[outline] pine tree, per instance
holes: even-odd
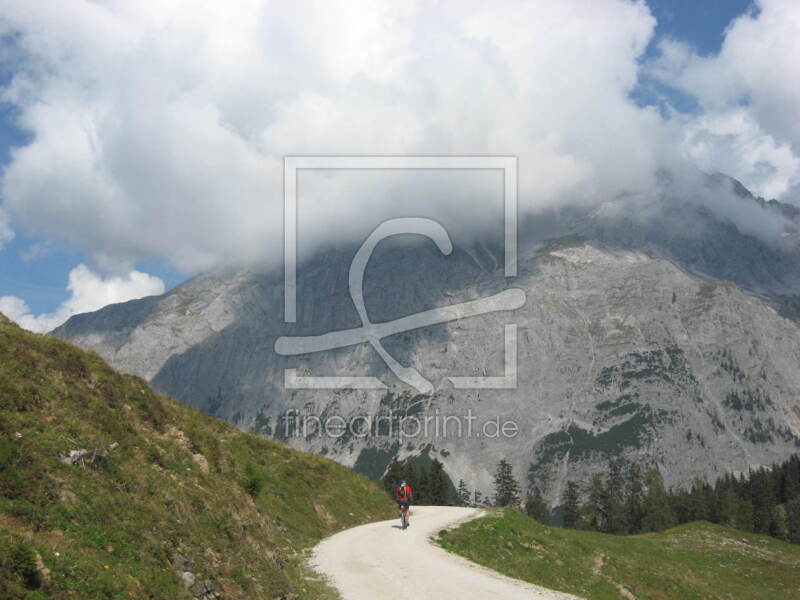
[[[719,491],[717,495],[717,501],[718,505],[717,512],[718,515],[717,522],[723,525],[736,526],[737,505],[738,501],[734,491],[729,485],[724,485]]]
[[[796,455],[790,458],[784,465],[781,483],[781,495],[780,500],[785,503],[790,501],[800,494],[800,456]]]
[[[525,504],[525,511],[528,516],[533,518],[542,523],[546,521],[548,516],[548,508],[547,504],[544,500],[538,487],[534,486],[533,490],[527,496]]]
[[[646,493],[643,505],[643,509],[642,530],[646,532],[655,531],[660,531],[672,527],[677,523],[677,519],[666,492],[661,476],[657,470],[652,469],[647,472],[645,477]]]
[[[625,534],[628,530],[628,516],[626,511],[625,494],[625,480],[620,462],[616,460],[609,461],[609,471],[603,496],[603,512],[605,516],[604,531],[608,533],[617,534]]]
[[[463,479],[461,479],[458,484],[457,493],[458,501],[461,506],[470,506],[470,493]]]
[[[498,464],[494,479],[495,495],[495,506],[506,507],[518,507],[520,503],[520,489],[519,484],[513,476],[513,469],[510,463],[503,458]]]
[[[475,506],[481,506],[483,503],[483,495],[481,491],[477,489],[476,489],[473,494],[474,502],[473,502]]]
[[[718,496],[716,487],[704,482],[704,490],[706,506],[707,506],[708,520],[713,523],[719,523],[720,518]]]
[[[638,533],[642,531],[643,508],[644,491],[641,470],[638,464],[634,463],[629,467],[627,478],[627,487],[626,510],[628,517],[630,533]]]
[[[788,540],[793,543],[800,543],[800,494],[786,503],[786,516]]]
[[[431,468],[427,476],[427,492],[428,496],[427,503],[440,506],[449,504],[448,497],[448,490],[446,477],[444,473],[443,465],[438,459],[434,458],[431,465]]]
[[[394,497],[396,489],[404,475],[403,471],[403,467],[396,457],[395,457],[390,464],[385,475],[384,474],[383,481],[384,489],[393,497]]]
[[[749,500],[743,499],[737,499],[736,508],[736,512],[735,527],[745,531],[753,531],[753,505]]]
[[[771,536],[784,541],[788,541],[789,537],[787,517],[786,511],[784,505],[780,504],[775,506],[773,510],[772,521],[770,532]]]
[[[587,490],[587,500],[583,506],[582,510],[584,523],[589,528],[596,531],[605,531],[607,520],[606,510],[608,505],[606,497],[606,487],[600,474],[595,474],[590,483]]]
[[[527,473],[527,488],[532,489],[537,483],[538,467],[537,463],[532,462],[529,466]]]
[[[696,478],[693,482],[691,490],[687,498],[688,501],[687,506],[688,512],[687,521],[694,521],[709,520],[709,510],[704,486],[705,484]]]
[[[763,468],[751,474],[751,483],[753,511],[753,530],[757,533],[768,534],[772,523],[772,515],[775,504],[774,497],[774,490],[771,484],[768,472]]]
[[[573,481],[567,481],[565,489],[562,498],[562,502],[564,509],[564,527],[574,529],[581,528],[581,510],[579,494],[579,487],[577,483]]]

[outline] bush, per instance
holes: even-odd
[[[7,565],[9,570],[18,577],[28,589],[38,589],[43,584],[36,563],[36,551],[27,543],[20,541],[13,546],[10,551]]]
[[[264,487],[265,479],[263,472],[251,463],[248,463],[245,467],[245,477],[243,483],[244,488],[252,497],[256,498]]]

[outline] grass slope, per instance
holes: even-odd
[[[116,373],[99,357],[56,339],[27,333],[0,316],[0,598],[263,598],[328,597],[331,591],[309,578],[302,563],[302,550],[334,531],[395,514],[385,492],[363,477],[331,461],[238,431],[234,427],[154,392],[141,379]],[[74,465],[61,463],[59,456],[82,448],[90,452]],[[187,586],[181,577],[184,570],[193,574],[196,583]]]
[[[800,598],[800,547],[769,538],[701,522],[680,526],[664,532],[623,537],[544,526],[517,511],[494,511],[485,518],[470,522],[454,530],[440,534],[439,543],[446,549],[512,577],[594,600],[619,599],[657,600],[728,599],[776,599]]]

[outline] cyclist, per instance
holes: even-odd
[[[409,508],[413,495],[411,487],[403,480],[397,488],[396,491],[396,500],[398,503],[399,508],[401,512],[401,519],[405,516],[405,522],[407,526],[410,525],[409,512],[410,514]]]

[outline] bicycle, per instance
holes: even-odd
[[[409,509],[406,505],[405,507],[401,507],[400,511],[401,525],[402,529],[405,530],[408,526],[408,524],[407,513]]]

